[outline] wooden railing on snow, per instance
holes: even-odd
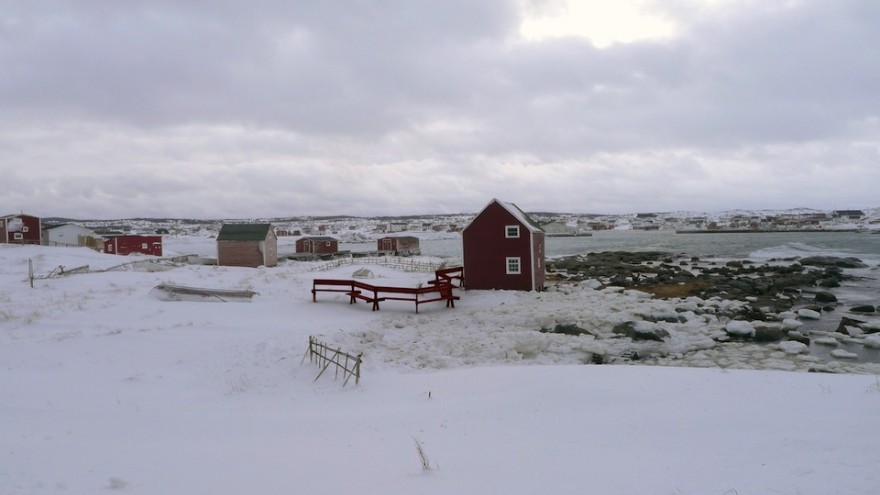
[[[358,280],[326,279],[314,279],[312,288],[313,302],[317,302],[317,292],[339,292],[348,295],[350,304],[355,304],[359,299],[372,304],[372,311],[380,310],[379,302],[391,300],[414,302],[417,314],[421,304],[444,301],[447,307],[454,307],[454,301],[461,298],[453,293],[453,289],[459,287],[455,282],[461,282],[463,278],[461,267],[435,271],[435,280],[429,281],[427,286],[414,288],[406,287],[378,286]]]
[[[352,376],[355,378],[355,386],[359,383],[361,373],[362,353],[356,356],[343,352],[338,348],[334,349],[319,341],[314,337],[310,335],[308,354],[311,363],[316,364],[322,369],[313,381],[317,381],[332,364],[335,368],[334,379],[338,379],[341,372],[343,379],[343,386],[346,385]]]

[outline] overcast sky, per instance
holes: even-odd
[[[514,202],[527,211],[618,213],[684,210],[714,212],[730,209],[861,208],[880,206],[880,6],[877,0],[700,0],[634,1],[474,0],[230,1],[174,0],[4,0],[0,12],[0,212],[81,218],[165,217],[236,218],[342,214],[371,215],[476,212],[493,198]]]

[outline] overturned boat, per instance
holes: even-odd
[[[259,293],[249,290],[221,289],[201,288],[162,283],[152,289],[151,294],[163,301],[183,301],[206,302],[250,302],[253,296]]]

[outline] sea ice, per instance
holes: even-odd
[[[800,342],[792,341],[786,341],[778,344],[778,348],[782,351],[787,354],[793,355],[798,354],[805,352],[809,349],[807,345]]]
[[[751,322],[747,321],[739,320],[735,320],[727,323],[725,327],[728,333],[732,335],[743,336],[754,335],[755,331],[754,327]]]
[[[822,315],[818,312],[813,310],[802,308],[797,311],[798,316],[805,319],[820,319]]]

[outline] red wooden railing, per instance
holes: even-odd
[[[428,286],[412,288],[406,287],[379,286],[356,280],[326,279],[314,279],[312,288],[313,302],[317,302],[317,292],[339,292],[348,294],[350,305],[362,300],[372,304],[372,311],[380,310],[379,303],[387,300],[410,301],[415,303],[416,314],[418,313],[419,305],[433,302],[446,301],[446,307],[454,307],[454,301],[460,298],[454,294],[453,290],[461,285],[455,285],[454,281],[462,282],[461,267],[435,271],[435,279],[429,282]]]

